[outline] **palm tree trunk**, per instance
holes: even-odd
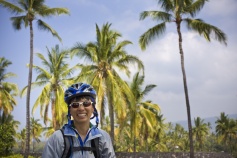
[[[180,29],[180,25],[181,21],[176,23],[177,25],[177,29],[179,40],[179,45],[181,61],[181,65],[183,77],[184,88],[185,94],[186,106],[187,110],[188,124],[189,133],[190,147],[190,158],[194,158],[194,151],[193,144],[192,129],[191,116],[189,100],[187,84],[186,77],[185,69],[184,64],[184,58],[182,46],[182,35]]]
[[[133,152],[136,153],[136,110],[135,108],[134,115],[134,121],[133,130],[134,140],[133,144],[134,142],[133,147],[134,145],[133,149],[134,147]],[[134,156],[135,158],[135,153]]]
[[[27,92],[26,103],[26,146],[24,158],[28,158],[28,157],[30,150],[30,95],[31,91],[32,75],[33,59],[33,30],[32,21],[29,21],[30,31],[30,60],[29,67],[28,84]]]
[[[110,127],[110,133],[111,141],[113,146],[115,145],[114,142],[114,110],[113,103],[112,99],[113,101],[113,96],[111,95],[112,93],[112,88],[114,88],[110,86],[112,85],[108,85],[107,88],[107,93],[106,91],[107,95],[108,102],[109,106],[108,104],[109,109],[110,125],[111,129]]]
[[[51,109],[52,115],[52,119],[53,127],[56,132],[57,129],[56,124],[56,120],[55,115],[56,117],[55,112],[55,100],[53,97],[52,101],[51,105],[52,103]]]
[[[114,146],[114,109],[112,103],[111,105],[111,101],[109,105],[109,109],[110,123],[111,127],[110,134],[112,143]]]

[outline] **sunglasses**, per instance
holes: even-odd
[[[94,102],[88,101],[85,101],[81,102],[74,102],[70,104],[71,107],[76,108],[77,108],[81,105],[85,106],[83,107],[88,107]]]

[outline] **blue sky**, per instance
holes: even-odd
[[[57,44],[62,48],[69,48],[78,42],[87,43],[91,41],[95,41],[95,24],[101,26],[107,22],[112,23],[111,29],[117,30],[123,36],[118,40],[130,40],[133,44],[126,47],[128,54],[136,55],[142,60],[145,66],[145,85],[150,84],[155,84],[158,86],[146,97],[159,105],[162,113],[167,121],[178,121],[187,119],[186,107],[185,100],[179,52],[177,35],[174,23],[167,25],[167,30],[163,37],[155,40],[149,45],[145,51],[141,51],[138,42],[139,36],[151,27],[157,24],[149,18],[142,21],[139,20],[139,15],[142,11],[153,10],[159,10],[156,0],[131,0],[127,1],[115,0],[112,1],[104,0],[97,1],[93,0],[78,0],[74,1],[58,0],[50,0],[45,3],[51,7],[67,7],[70,11],[70,16],[66,15],[44,19],[49,25],[55,29],[63,40],[63,45],[48,32],[40,31],[34,24],[34,53],[39,52],[46,55],[47,51],[46,46],[50,49]],[[210,0],[196,17],[200,18],[209,23],[220,28],[228,37],[227,46],[219,43],[214,40],[210,43],[196,33],[186,30],[182,24],[183,46],[186,72],[191,110],[191,115],[192,119],[197,117],[206,118],[206,117],[219,116],[222,111],[228,114],[237,114],[237,48],[237,32],[236,28],[237,22],[237,0]],[[20,89],[27,85],[28,73],[27,63],[29,63],[29,28],[24,29],[15,32],[9,19],[12,15],[2,8],[0,8],[1,29],[0,30],[0,56],[10,60],[13,64],[9,66],[8,71],[17,74],[18,77],[8,81],[13,82],[18,84]],[[20,121],[23,127],[25,124],[25,115],[26,97],[21,98],[17,98],[18,103],[13,112],[14,118]],[[33,89],[31,95],[31,105],[33,105],[40,89]],[[34,56],[34,64],[40,66],[40,61]],[[33,116],[40,119],[39,108]],[[133,73],[137,71],[135,66],[130,68]],[[33,81],[35,80],[36,72],[33,75]],[[79,59],[75,59],[79,62],[84,62]]]

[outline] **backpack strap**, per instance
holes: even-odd
[[[71,150],[72,150],[71,146],[73,146],[72,143],[73,145],[73,141],[71,136],[65,136],[64,133],[64,129],[63,128],[61,129],[60,130],[63,136],[64,142],[64,148],[63,153],[61,158],[69,158],[71,154]]]
[[[99,137],[96,137],[98,138],[92,139],[91,143],[91,147],[94,148],[96,149],[94,151],[93,149],[93,153],[95,157],[96,158],[100,158],[99,147]]]
[[[73,145],[73,141],[72,136],[65,136],[64,133],[64,128],[61,128],[60,130],[63,136],[64,142],[64,148],[63,153],[61,158],[68,158],[70,157],[72,152],[79,151],[92,151],[94,155],[95,158],[100,158],[99,147],[99,137],[96,138],[91,140],[91,147],[74,147]]]

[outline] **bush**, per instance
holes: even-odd
[[[6,156],[11,154],[12,153],[12,149],[15,143],[15,140],[13,136],[15,135],[15,131],[13,125],[11,124],[2,124],[0,127],[0,155]]]
[[[13,154],[15,155],[11,155],[4,157],[0,157],[1,158],[24,158],[24,156],[20,154]],[[28,156],[28,158],[35,158],[32,156]]]

